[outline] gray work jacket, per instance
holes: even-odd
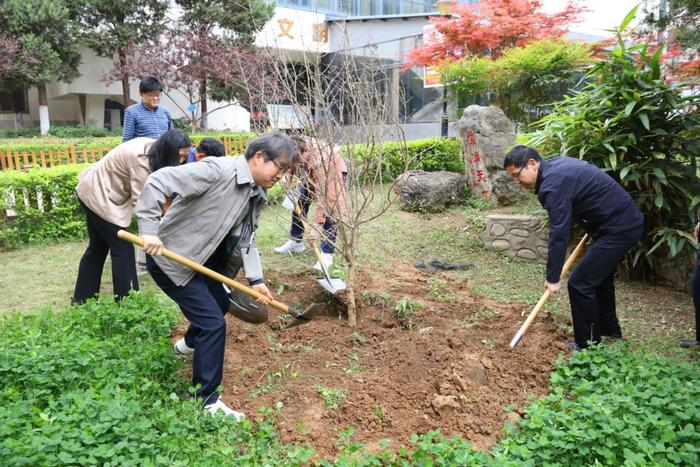
[[[230,232],[252,217],[252,227],[247,237],[240,240],[239,249],[247,251],[252,250],[253,254],[244,255],[244,270],[262,271],[256,246],[251,235],[257,227],[260,211],[267,199],[265,190],[255,185],[244,157],[208,157],[198,162],[160,169],[149,176],[137,202],[135,211],[140,235],[158,235],[166,248],[201,264],[207,260]],[[164,273],[179,287],[188,283],[196,273],[190,269],[157,255],[154,260]],[[167,198],[173,198],[173,203],[164,216],[161,209]],[[233,265],[239,259],[232,255],[225,270],[230,271],[237,270]],[[263,277],[248,277],[249,281],[257,281]],[[245,261],[247,258],[254,263],[249,268]],[[247,213],[252,206],[253,211],[250,218]]]

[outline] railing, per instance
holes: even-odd
[[[63,165],[96,162],[106,155],[113,148],[107,146],[75,149],[75,144],[71,144],[68,148],[49,150],[13,151],[10,145],[0,149],[0,170],[28,170],[34,168],[48,168]],[[246,139],[223,137],[221,139],[224,145],[226,154],[230,156],[243,155],[250,140]]]
[[[26,170],[39,167],[46,168],[69,164],[94,162],[102,158],[112,148],[108,147],[75,149],[75,145],[71,144],[69,148],[52,150],[13,151],[9,145],[4,150],[0,149],[0,169],[5,170]]]
[[[226,137],[221,138],[225,148],[225,154],[227,155],[234,156],[243,155],[251,139],[246,139]]]

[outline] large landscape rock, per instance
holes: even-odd
[[[465,159],[467,183],[474,195],[483,197],[488,199],[495,198],[500,205],[511,205],[524,194],[524,190],[512,179],[502,167],[506,152],[515,142],[516,137],[515,126],[506,116],[501,109],[495,106],[486,106],[471,105],[464,110],[462,117],[457,124]]]
[[[438,172],[427,172],[414,174],[402,180],[400,187],[400,209],[407,211],[421,211],[436,212],[443,211],[449,206],[462,203],[466,198],[466,178],[460,174],[449,172],[442,171]]]

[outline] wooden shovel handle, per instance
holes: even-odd
[[[514,348],[523,336],[551,294],[550,290],[547,289],[528,316],[523,324],[515,335],[510,344],[510,348]],[[569,257],[563,266],[560,276],[562,279],[583,249],[588,239],[588,235],[584,233],[584,236]]]
[[[230,287],[257,299],[263,296],[261,293],[234,280],[187,258],[171,251],[163,247],[160,253],[167,258],[213,279],[223,283]],[[137,245],[143,247],[143,241],[140,237],[123,230],[119,230],[117,234],[119,238]],[[272,300],[266,304],[288,314],[289,310],[287,305],[276,300]]]

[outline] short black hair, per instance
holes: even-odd
[[[525,167],[530,159],[540,162],[542,159],[539,153],[535,149],[522,145],[518,145],[514,147],[506,154],[503,165],[504,169],[510,166],[514,166],[518,168]]]
[[[278,131],[264,133],[250,142],[246,150],[245,155],[246,160],[250,159],[259,151],[263,152],[266,160],[273,160],[280,156],[285,155],[290,158],[291,164],[295,164],[297,160],[297,151],[294,143],[290,137],[283,133]]]
[[[171,129],[159,137],[150,147],[147,154],[149,161],[149,166],[152,173],[163,167],[180,165],[180,149],[191,147],[191,143],[188,137],[182,130],[176,129]]]
[[[195,151],[205,154],[206,157],[212,156],[215,157],[220,157],[225,156],[225,148],[222,142],[214,138],[209,137],[201,139]]]
[[[144,76],[141,81],[139,87],[139,93],[146,93],[154,91],[162,91],[163,87],[160,81],[156,78],[152,76]]]

